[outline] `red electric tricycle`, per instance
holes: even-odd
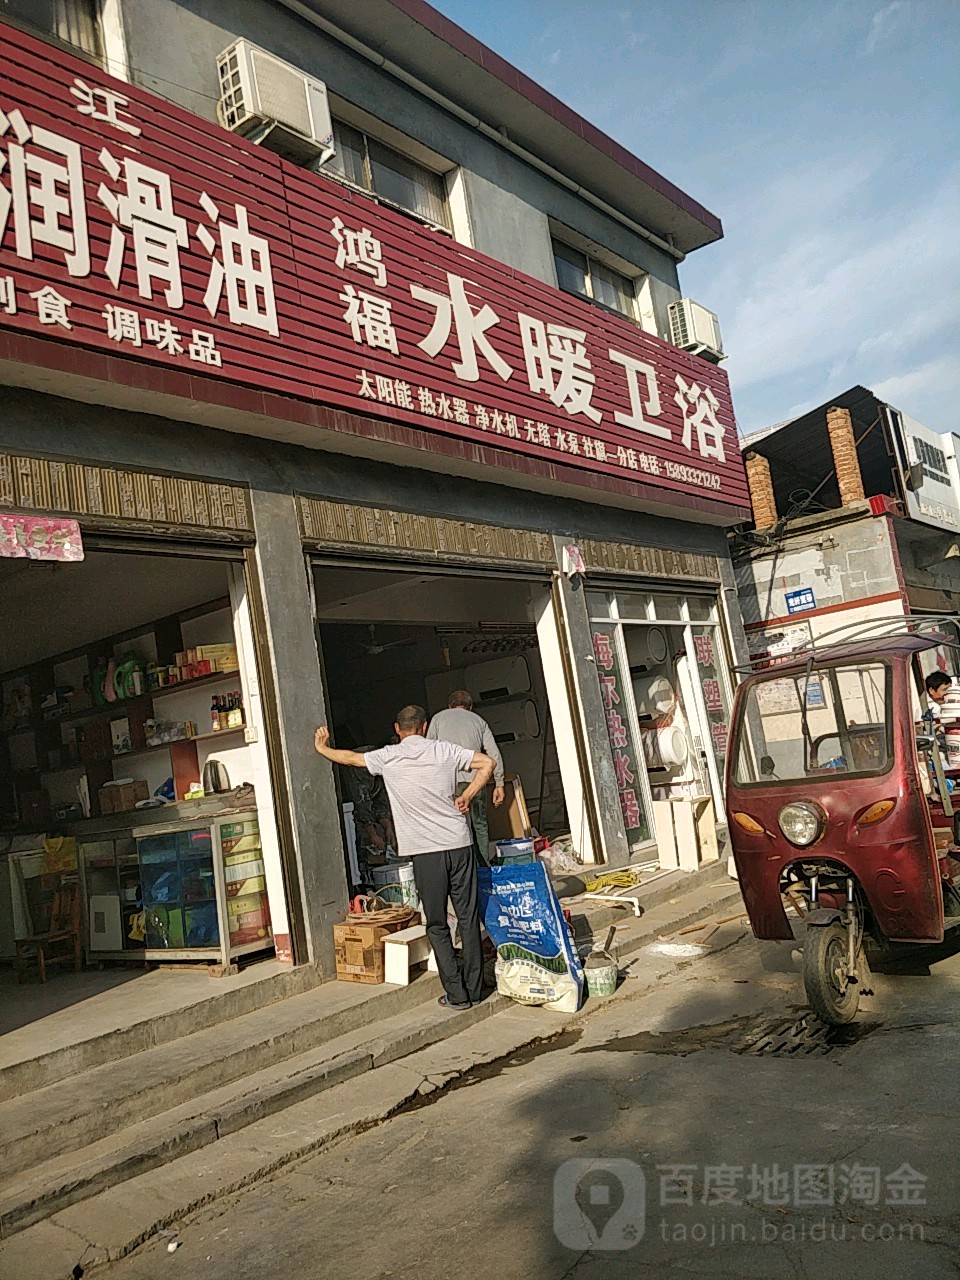
[[[858,624],[856,634],[843,627],[806,645],[783,660],[766,658],[760,670],[755,662],[736,692],[726,775],[726,800],[734,858],[753,933],[760,939],[792,939],[795,935],[784,904],[802,921],[803,980],[810,1007],[827,1024],[852,1022],[869,981],[869,969],[903,957],[906,943],[930,949],[960,927],[960,771],[946,768],[942,728],[927,702],[923,666],[957,646],[955,619],[904,617]]]

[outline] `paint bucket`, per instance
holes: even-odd
[[[946,731],[945,738],[946,744],[947,766],[952,769],[960,768],[960,728],[952,728]]]
[[[535,861],[534,840],[528,837],[523,837],[497,842],[497,864],[506,866],[513,865],[529,864]]]
[[[583,965],[588,994],[592,997],[605,997],[613,995],[616,989],[618,971],[616,962],[609,952],[601,949],[597,949],[590,952]]]
[[[376,895],[384,901],[404,906],[419,908],[419,901],[414,880],[413,865],[411,861],[388,861],[385,865],[369,869],[371,885]]]

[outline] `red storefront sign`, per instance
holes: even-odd
[[[0,515],[0,557],[65,562],[78,562],[85,559],[81,533],[78,523],[71,519],[43,518],[20,515]]]
[[[186,372],[192,398],[225,402],[211,384],[226,382],[415,428],[429,450],[444,436],[475,446],[481,460],[511,467],[511,457],[545,460],[587,486],[611,476],[678,503],[735,515],[749,504],[726,373],[641,331],[636,326],[527,277],[336,182],[297,168],[219,128],[0,23],[0,326],[170,370],[142,385],[180,395]],[[98,377],[96,359],[76,371]]]

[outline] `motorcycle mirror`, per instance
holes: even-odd
[[[760,758],[760,770],[762,775],[766,777],[770,777],[774,775],[776,770],[776,765],[773,756],[765,755]]]

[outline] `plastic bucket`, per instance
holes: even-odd
[[[607,951],[592,951],[587,957],[583,967],[589,997],[605,997],[613,995],[616,989],[618,971],[616,962]]]
[[[370,868],[371,885],[377,895],[384,901],[400,905],[419,908],[419,901],[414,880],[413,865],[410,861],[391,861],[382,866]]]
[[[513,865],[530,863],[535,861],[534,844],[534,838],[524,837],[497,842],[497,864],[502,865]]]

